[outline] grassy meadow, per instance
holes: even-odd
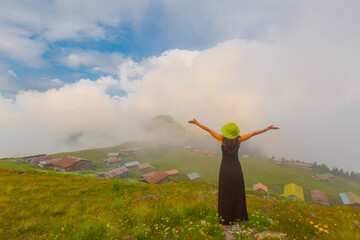
[[[15,171],[0,167],[0,239],[169,239],[225,239],[217,214],[217,188],[201,182],[190,182],[181,181],[162,184],[147,184],[124,180],[116,180],[98,179],[91,176],[77,176],[73,174],[30,170]],[[272,199],[263,199],[261,194],[247,189],[247,203],[249,215],[249,221],[240,223],[242,230],[235,233],[236,239],[252,239],[255,234],[263,231],[284,233],[286,239],[360,239],[360,229],[353,226],[352,221],[360,221],[360,212],[347,206],[341,206],[329,207],[293,201],[280,197],[276,200]]]
[[[221,155],[209,157],[203,154],[184,151],[181,147],[161,145],[122,157],[124,162],[137,161],[151,164],[154,170],[164,170],[179,169],[179,177],[165,184],[147,184],[138,182],[140,174],[130,169],[128,180],[120,180],[97,179],[95,176],[118,166],[107,166],[103,161],[109,152],[116,152],[127,147],[147,147],[150,143],[130,142],[113,147],[85,150],[74,152],[51,154],[53,158],[73,156],[92,160],[92,170],[67,173],[59,172],[24,163],[13,163],[11,159],[0,159],[0,239],[149,239],[226,239],[217,214],[217,186],[211,186],[201,182],[185,182],[185,174],[197,171],[202,179],[217,183],[221,159]],[[343,205],[338,193],[350,191],[360,195],[360,184],[345,178],[336,176],[336,182],[320,182],[312,179],[312,175],[323,172],[307,170],[287,164],[278,165],[268,159],[240,158],[245,180],[249,221],[240,223],[242,230],[235,233],[236,239],[254,239],[255,234],[266,231],[268,235],[267,239],[271,239],[271,232],[281,232],[288,239],[360,239],[360,211]],[[303,187],[306,203],[294,201],[279,196],[283,191],[284,184],[293,182]],[[310,193],[311,189],[318,189],[327,193],[331,207],[314,204],[310,202]],[[277,199],[262,199],[263,195],[251,190],[253,183],[261,182],[268,186],[269,194]]]

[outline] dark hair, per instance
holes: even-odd
[[[229,154],[234,154],[239,149],[240,143],[237,137],[233,139],[228,139],[230,138],[223,137],[222,144],[223,142],[224,147],[224,151]]]

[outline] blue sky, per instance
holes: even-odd
[[[0,119],[0,156],[14,156],[25,154],[47,153],[111,145],[133,139],[151,138],[144,129],[144,120],[159,114],[170,114],[185,126],[187,120],[196,117],[218,131],[226,122],[236,122],[244,133],[263,128],[270,124],[279,125],[282,131],[275,132],[272,138],[262,136],[252,143],[269,155],[339,165],[351,170],[359,153],[354,132],[360,132],[358,124],[360,116],[356,109],[360,109],[360,48],[359,1],[353,1],[242,1],[235,0],[217,1],[84,1],[57,0],[53,1],[9,1],[0,1],[0,115],[8,117]],[[74,143],[73,135],[79,136]]]

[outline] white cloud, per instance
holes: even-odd
[[[356,140],[351,136],[351,130],[356,129],[360,116],[354,116],[348,104],[348,86],[357,81],[357,76],[354,71],[357,59],[331,57],[338,56],[337,51],[329,51],[329,55],[324,55],[310,47],[308,51],[289,50],[287,44],[280,45],[272,43],[248,42],[241,40],[232,40],[220,44],[213,48],[202,51],[169,50],[159,57],[151,57],[137,63],[129,59],[119,65],[118,72],[119,79],[107,77],[95,81],[83,80],[41,93],[34,91],[21,92],[13,103],[1,98],[0,103],[1,114],[12,116],[8,119],[2,119],[0,131],[7,133],[0,138],[1,154],[6,155],[26,153],[53,152],[110,145],[133,139],[146,139],[150,137],[142,130],[142,121],[159,114],[170,114],[188,128],[193,127],[186,123],[188,119],[196,118],[202,123],[220,133],[221,126],[228,122],[236,122],[239,126],[242,134],[263,128],[270,124],[279,125],[282,129],[277,132],[271,132],[248,141],[265,149],[267,154],[311,161],[325,162],[331,165],[338,163],[339,158],[345,156],[340,165],[348,169],[352,163],[351,157],[359,154],[353,144]],[[127,90],[128,97],[110,96],[106,93],[110,89]],[[344,113],[347,124],[340,127]],[[307,57],[311,48],[312,58]],[[352,108],[360,103],[352,102]],[[201,129],[193,130],[202,133]]]
[[[44,62],[41,57],[42,53],[47,50],[47,47],[43,41],[30,39],[31,34],[29,31],[18,28],[13,27],[9,27],[0,23],[0,54],[5,56],[10,59],[15,60],[32,67],[38,67],[43,66]]]
[[[57,57],[57,60],[64,65],[76,69],[81,66],[92,67],[92,71],[103,72],[111,74],[115,73],[118,65],[124,61],[124,57],[118,53],[109,53],[101,52],[93,50],[70,49],[65,51]]]
[[[0,63],[0,91],[15,91],[18,89],[19,85],[17,81],[17,76],[15,72],[7,67],[6,65]]]

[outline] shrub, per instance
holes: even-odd
[[[119,191],[120,187],[120,182],[118,178],[113,182],[113,188],[115,191]]]

